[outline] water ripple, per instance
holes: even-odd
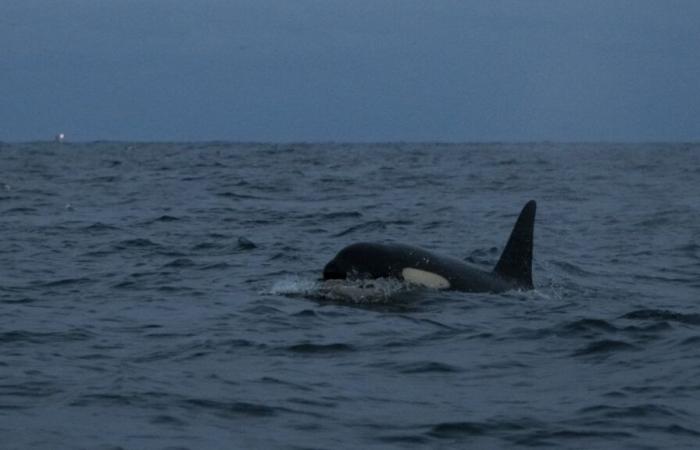
[[[635,320],[667,321],[672,322],[676,322],[693,325],[700,325],[700,314],[693,313],[689,314],[678,313],[666,310],[654,309],[642,309],[625,314],[620,318]]]
[[[605,355],[618,353],[624,351],[637,350],[637,347],[624,341],[608,339],[604,339],[593,342],[582,348],[574,352],[573,356]]]
[[[324,344],[304,343],[296,344],[285,348],[290,352],[304,354],[333,354],[356,351],[354,347],[350,345],[341,343]]]
[[[84,330],[75,329],[61,332],[36,332],[21,330],[0,332],[0,344],[18,343],[37,344],[42,344],[62,342],[81,341],[92,339],[94,334]]]

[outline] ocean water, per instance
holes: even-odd
[[[81,144],[33,143],[0,145],[0,447],[4,449],[128,449],[553,448],[608,449],[697,448],[700,442],[700,145],[685,144],[472,144],[281,145],[96,142]],[[334,297],[319,279],[323,265],[344,246],[355,241],[395,241],[421,246],[489,269],[495,264],[521,207],[531,198],[539,201],[535,232],[534,291],[478,294],[418,289],[386,282],[371,296]]]

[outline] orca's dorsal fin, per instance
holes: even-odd
[[[533,234],[536,209],[536,202],[532,199],[523,208],[516,222],[509,239],[497,264],[493,271],[500,276],[515,281],[518,285],[529,289],[533,289],[532,274]]]

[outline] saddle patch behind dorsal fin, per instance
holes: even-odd
[[[536,202],[532,199],[523,208],[516,222],[509,239],[497,264],[493,271],[500,276],[514,281],[521,287],[533,289],[532,273],[533,239],[534,224],[536,209]]]

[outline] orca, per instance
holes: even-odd
[[[323,269],[323,280],[395,278],[413,284],[430,288],[474,292],[498,293],[514,289],[529,290],[534,288],[532,278],[533,233],[536,208],[536,202],[532,199],[523,208],[516,222],[503,252],[493,271],[489,272],[471,266],[460,260],[451,257],[434,254],[422,248],[396,243],[373,243],[363,242],[352,244],[342,249]]]

